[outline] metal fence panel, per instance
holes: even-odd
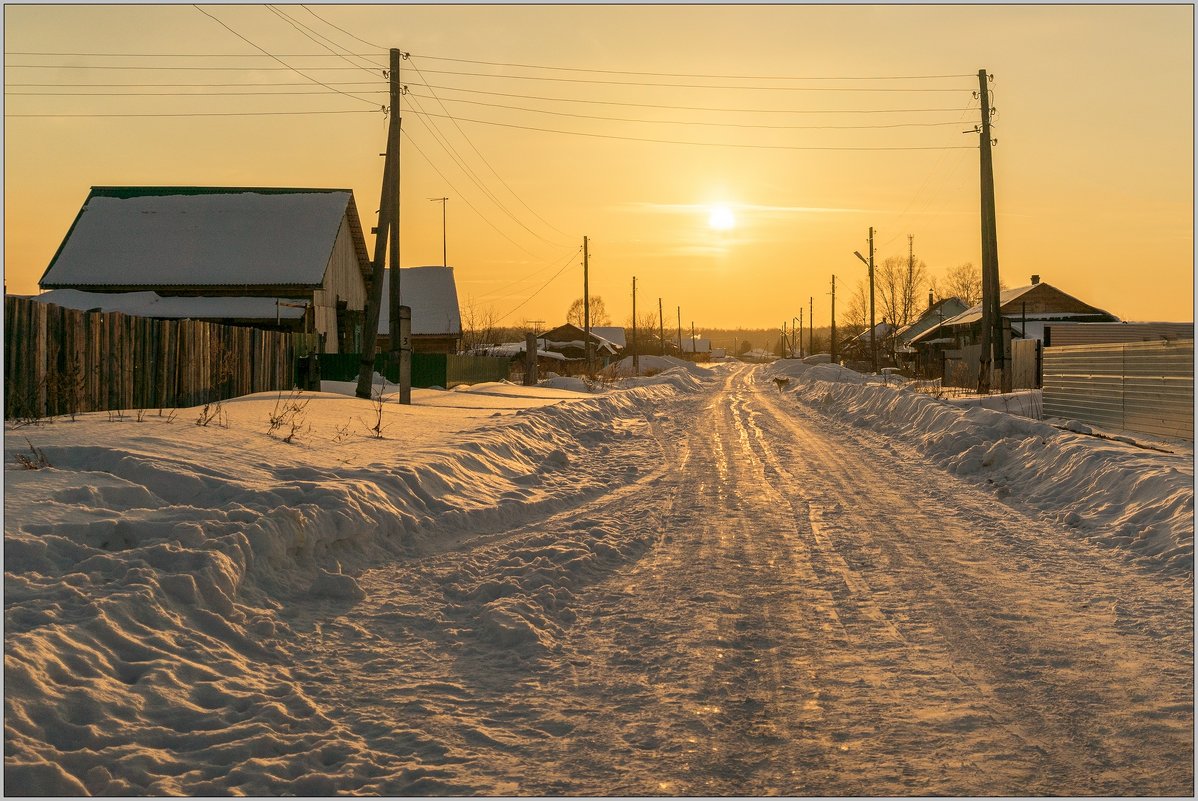
[[[1101,426],[1193,440],[1194,381],[1193,377],[1194,355],[1193,340],[1176,342],[1144,342],[1052,347],[1043,350],[1043,407],[1045,416],[1075,419]]]
[[[508,380],[511,368],[510,359],[493,357],[452,355],[448,358],[447,371],[447,388],[456,385]]]

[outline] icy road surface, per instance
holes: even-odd
[[[818,416],[779,409],[783,397],[744,368],[687,409],[660,414],[636,433],[644,449],[632,455],[643,470],[635,481],[559,515],[508,531],[466,539],[365,573],[366,600],[337,618],[318,605],[300,612],[306,632],[294,653],[305,692],[379,761],[395,755],[426,771],[428,790],[489,794],[581,795],[955,795],[1190,794],[1193,786],[1192,595],[1187,585],[1129,567],[1126,561],[1018,514],[986,495],[869,437],[835,438]],[[612,544],[597,563],[570,540],[596,534]],[[385,782],[355,789],[387,792]]]
[[[184,420],[108,423],[103,415],[5,433],[5,789],[8,794],[90,794],[833,795],[1190,795],[1193,791],[1193,457],[1170,457],[981,411],[966,412],[872,387],[869,403],[904,402],[964,453],[955,475],[904,439],[836,416],[857,389],[796,382],[780,393],[768,368],[739,366],[644,379],[639,387],[596,396],[547,386],[430,394],[412,408],[391,407],[388,439],[347,433],[342,421],[371,414],[368,402],[329,394],[314,397],[310,431],[292,445],[262,432],[271,397],[238,399],[229,428],[200,428]],[[1067,458],[1046,472],[1032,507],[988,482]],[[14,467],[27,435],[53,465],[37,471]],[[1068,475],[1059,500],[1051,498],[1053,475]]]

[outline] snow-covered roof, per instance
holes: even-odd
[[[412,335],[426,335],[461,336],[461,322],[457,291],[452,267],[426,266],[401,269],[400,292],[401,305],[409,306],[412,311]],[[385,336],[389,333],[390,305],[388,301],[391,268],[384,274],[378,333]]]
[[[471,351],[471,355],[489,356],[503,358],[513,358],[526,354],[525,343],[521,342],[475,347]],[[537,357],[560,361],[566,361],[564,354],[537,348]]]
[[[162,297],[151,291],[114,293],[98,293],[67,289],[57,289],[32,297],[37,301],[83,311],[98,309],[104,312],[118,312],[134,316],[173,319],[205,319],[272,320],[301,318],[304,313],[304,304],[288,299],[249,297]]]
[[[626,348],[626,332],[624,327],[618,326],[591,326],[591,333],[614,344],[616,346],[621,349]]]
[[[44,288],[187,286],[316,286],[322,282],[340,229],[349,211],[359,257],[366,255],[351,189],[267,189],[196,187],[94,187],[40,282]]]
[[[693,339],[684,336],[682,342],[682,352],[689,353],[706,353],[711,351],[711,343],[710,339],[699,338]]]

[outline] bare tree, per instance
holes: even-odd
[[[900,327],[906,325],[915,319],[921,306],[919,299],[920,294],[927,281],[927,269],[924,261],[895,256],[886,258],[876,270],[875,277],[877,302],[881,310],[881,317],[893,326]]]
[[[968,306],[978,305],[982,298],[982,278],[980,268],[975,268],[970,261],[948,269],[945,277],[943,287],[945,297],[957,296]]]
[[[869,320],[869,303],[867,285],[867,280],[861,279],[850,296],[849,295],[842,322],[846,335],[856,335],[868,329]]]
[[[480,308],[472,301],[461,309],[462,327],[462,348],[468,352],[479,347],[495,344],[496,324],[495,311],[491,308]]]
[[[611,326],[611,318],[607,312],[603,299],[599,296],[590,296],[590,326]],[[566,321],[580,328],[584,328],[584,302],[583,298],[578,298],[571,305],[566,314]]]
[[[655,310],[638,314],[635,323],[638,344],[638,348],[641,353],[656,352],[659,333],[658,317]],[[628,347],[632,346],[632,331],[634,322],[630,313],[625,322],[625,336]]]

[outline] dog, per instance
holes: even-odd
[[[790,381],[789,377],[782,376],[778,376],[773,378],[774,383],[776,384],[780,393],[787,387]]]

